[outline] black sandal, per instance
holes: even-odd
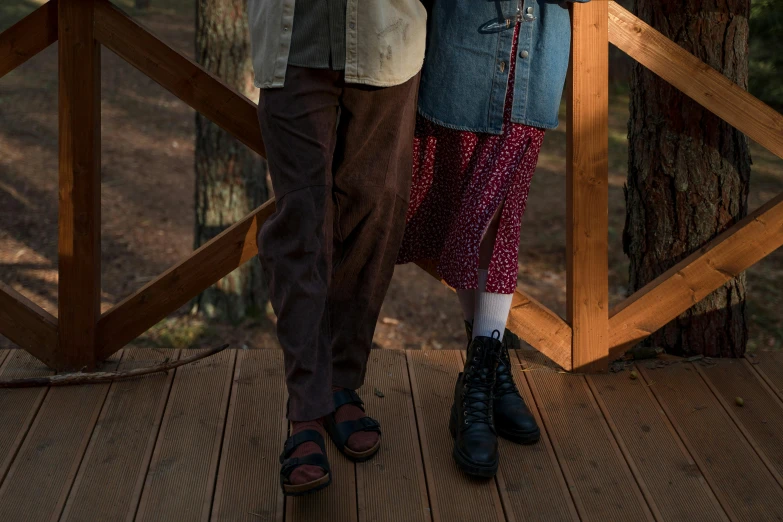
[[[380,425],[377,420],[367,416],[352,421],[336,422],[335,413],[332,413],[324,418],[324,423],[328,434],[340,452],[354,462],[365,462],[374,456],[380,448],[381,442],[380,438],[374,447],[362,452],[357,452],[350,449],[346,444],[350,436],[357,432],[364,431],[381,433]],[[363,402],[357,393],[352,390],[344,389],[333,393],[335,412],[341,407],[347,404],[357,405],[361,410],[365,411]]]
[[[306,430],[292,436],[286,440],[283,452],[280,456],[281,469],[280,474],[280,484],[285,496],[300,496],[318,491],[330,485],[331,479],[330,466],[326,454],[325,443],[322,435],[317,430]],[[325,475],[317,480],[308,483],[294,485],[289,482],[291,473],[301,465],[317,466],[324,470]],[[296,448],[305,442],[314,442],[320,447],[322,454],[315,453],[299,457],[290,457]]]

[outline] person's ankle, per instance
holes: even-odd
[[[346,446],[353,451],[358,452],[363,452],[371,449],[376,446],[379,440],[380,436],[377,432],[360,431],[352,434],[346,442]],[[339,408],[335,413],[335,420],[337,423],[356,420],[366,417],[366,413],[358,406],[353,404],[346,404]],[[347,388],[337,386],[333,386],[333,391],[340,391]]]
[[[325,435],[325,431],[323,419],[321,418],[313,420],[307,421],[291,421],[292,427],[291,434],[294,435],[303,431],[312,429],[317,431],[323,435]]]
[[[325,471],[318,466],[306,465],[301,465],[292,472],[289,479],[290,483],[294,485],[300,485],[309,483],[319,479],[325,475]],[[307,421],[292,421],[292,436],[304,431],[311,430],[318,431],[325,439],[326,435],[322,419]],[[299,458],[313,454],[322,454],[321,448],[314,442],[305,442],[295,449],[291,456],[293,458]]]

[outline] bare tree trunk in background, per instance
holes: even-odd
[[[626,192],[627,214],[623,241],[624,250],[630,259],[630,288],[636,291],[746,215],[751,160],[747,138],[641,66],[634,65],[632,76],[631,117],[629,124],[629,171]],[[750,0],[635,0],[637,15],[680,45],[746,89],[748,84],[748,48]],[[647,342],[676,354],[703,354],[707,356],[740,356],[744,353],[748,334],[745,315],[746,278],[744,274],[725,285],[651,337]]]
[[[268,198],[265,161],[203,116],[196,114],[197,131],[195,159],[196,181],[196,216],[195,247],[200,246],[249,213]],[[252,64],[249,35],[245,10],[246,0],[197,0],[196,45],[197,60],[204,67],[253,100],[257,100],[257,90],[253,87]],[[204,292],[196,301],[196,309],[211,318],[226,319],[236,323],[247,316],[257,315],[265,309],[267,296],[258,260],[254,259]]]

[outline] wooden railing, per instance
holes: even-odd
[[[7,286],[0,284],[0,332],[53,368],[63,370],[93,367],[97,361],[108,357],[257,253],[256,231],[275,210],[272,199],[107,312],[100,314],[100,48],[104,45],[258,153],[265,155],[254,104],[133,21],[107,0],[51,0],[0,35],[0,78],[56,41],[59,46],[60,133],[59,290],[57,319]],[[608,303],[608,51],[610,42],[776,155],[783,158],[783,117],[613,2],[596,1],[572,6],[573,40],[568,90],[567,253],[567,316],[565,320],[522,291],[515,294],[508,326],[519,336],[567,370],[601,370],[624,349],[650,335],[726,282],[783,244],[783,195],[776,197],[610,311]]]

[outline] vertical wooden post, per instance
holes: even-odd
[[[595,0],[589,3],[572,5],[572,58],[568,84],[567,207],[567,305],[568,321],[573,330],[572,343],[572,369],[576,371],[602,371],[608,368],[608,131],[608,1]]]
[[[94,0],[60,0],[58,10],[59,34],[59,299],[58,307],[59,345],[53,361],[59,370],[92,368],[96,361],[96,328],[100,313],[100,47],[94,36]]]

